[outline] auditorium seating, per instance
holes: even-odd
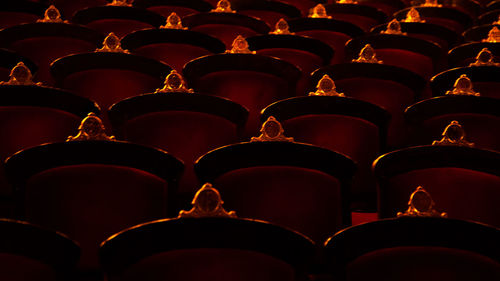
[[[499,275],[500,183],[500,2],[489,0],[4,0],[0,6],[0,172],[0,280],[108,281],[151,280],[279,280],[288,281],[421,280],[497,280]],[[3,221],[35,229],[29,243],[23,243],[2,232]],[[205,216],[209,208],[220,217]]]

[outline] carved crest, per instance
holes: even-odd
[[[106,6],[118,6],[131,7],[132,5],[133,0],[129,1],[130,0],[113,0],[112,2],[107,4]]]
[[[222,13],[235,13],[237,12],[233,10],[232,11],[231,4],[228,0],[220,0],[217,4],[216,9],[211,10],[211,12]]]
[[[480,96],[480,93],[474,91],[473,88],[473,84],[471,80],[465,75],[467,74],[462,74],[455,82],[454,84],[454,88],[451,90],[446,92],[445,95],[465,95]]]
[[[376,53],[372,46],[370,44],[366,44],[361,50],[357,59],[353,59],[352,62],[371,63],[376,63],[380,64],[384,62],[383,61],[376,58]]]
[[[410,196],[408,204],[408,208],[406,212],[403,213],[398,211],[397,216],[400,217],[404,216],[411,217],[447,217],[447,213],[444,212],[440,213],[434,209],[435,203],[430,195],[423,187],[419,186]]]
[[[431,145],[451,145],[462,146],[473,147],[475,143],[468,142],[465,138],[465,132],[463,128],[459,123],[458,121],[452,121],[444,130],[442,134],[442,139],[438,141],[434,141]]]
[[[420,6],[431,7],[442,7],[442,5],[438,3],[438,0],[427,0]]]
[[[270,34],[285,35],[292,35],[295,34],[289,31],[289,26],[286,20],[282,18],[275,24],[275,29],[274,31],[270,32]]]
[[[316,85],[317,90],[315,92],[311,92],[310,91],[309,96],[335,96],[344,97],[346,96],[342,93],[338,93],[336,90],[336,86],[333,80],[326,74],[318,81],[317,87]]]
[[[95,52],[108,52],[125,53],[129,53],[129,51],[127,50],[122,49],[120,39],[112,32],[104,39],[102,48],[96,50]]]
[[[176,70],[172,70],[167,76],[164,82],[164,87],[155,91],[155,93],[166,93],[177,92],[194,93],[194,91],[195,90],[186,88],[184,79],[183,78]]]
[[[210,183],[205,183],[202,188],[197,191],[192,202],[193,207],[190,211],[181,210],[177,218],[192,218],[215,217],[227,217],[236,218],[236,215],[234,211],[227,212],[222,206],[224,202],[222,200],[219,191],[213,187]]]
[[[403,22],[412,22],[423,23],[426,21],[422,19],[421,19],[420,15],[417,9],[416,9],[412,7],[408,12],[405,19],[404,18]]]
[[[107,136],[105,132],[105,128],[100,118],[99,118],[93,113],[89,113],[82,121],[78,129],[78,134],[75,136],[69,136],[66,141],[72,141],[93,140],[97,140],[114,141],[116,137],[112,136]]]
[[[36,83],[32,81],[32,74],[30,70],[23,62],[19,62],[11,71],[9,76],[9,80],[5,82],[0,82],[0,85],[35,85],[40,86],[42,85],[41,81]]]
[[[232,48],[231,50],[227,50],[226,53],[239,54],[254,54],[257,52],[253,51],[250,51],[249,49],[249,45],[245,38],[240,35],[238,35],[235,39],[232,44]]]
[[[475,62],[470,64],[469,66],[500,66],[500,63],[495,63],[493,60],[493,55],[489,49],[487,48],[483,48],[478,54],[475,59],[477,60]]]
[[[251,138],[251,142],[255,142],[276,141],[281,141],[292,142],[294,141],[292,137],[285,137],[284,134],[284,129],[283,129],[281,124],[272,116],[270,116],[263,124],[260,131],[261,135],[258,137],[253,137]]]
[[[50,6],[45,10],[44,17],[45,18],[37,20],[37,22],[50,23],[68,23],[68,21],[64,21],[61,19],[61,15],[58,9],[53,5]]]
[[[400,23],[397,19],[393,19],[392,21],[387,24],[387,29],[381,32],[381,33],[386,34],[405,35],[407,35],[407,33],[402,32]]]
[[[326,9],[323,4],[318,4],[312,9],[310,14],[309,17],[310,18],[322,18],[331,19],[332,17],[327,15]]]
[[[188,28],[184,27],[183,27],[181,19],[175,12],[173,12],[167,17],[166,24],[161,26],[160,25],[160,29],[174,29],[185,30]]]
[[[496,43],[500,42],[500,31],[497,26],[494,26],[489,32],[487,38],[482,40],[483,42]]]

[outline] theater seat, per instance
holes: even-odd
[[[270,26],[275,26],[279,19],[283,18],[287,20],[301,17],[301,11],[296,7],[290,4],[285,3],[285,2],[270,0],[235,1],[233,0],[232,5],[236,11],[241,14],[258,18],[266,22]]]
[[[172,201],[172,195],[183,168],[182,162],[165,152],[148,147],[125,142],[113,141],[112,137],[106,136],[100,119],[90,113],[82,122],[77,135],[69,138],[67,142],[60,142],[41,145],[24,150],[13,155],[6,161],[6,172],[11,182],[16,188],[25,220],[66,233],[71,238],[79,242],[82,248],[82,258],[77,268],[84,271],[94,271],[98,270],[97,253],[99,243],[108,236],[122,229],[144,222],[165,217]]]
[[[195,171],[201,182],[210,182],[216,184],[221,191],[229,208],[237,207],[241,216],[269,221],[273,223],[291,228],[304,234],[316,241],[322,241],[330,234],[350,224],[349,199],[350,184],[355,168],[354,162],[346,156],[330,150],[311,145],[293,142],[291,138],[283,136],[283,130],[279,122],[271,116],[262,126],[260,137],[254,137],[252,141],[222,147],[205,154],[195,162]]]
[[[182,77],[173,70],[166,78],[164,88],[150,94],[146,94],[126,99],[115,104],[109,109],[108,113],[116,135],[122,139],[144,145],[156,147],[169,152],[180,159],[185,163],[185,172],[180,182],[178,206],[184,206],[190,202],[192,195],[199,184],[193,170],[193,164],[196,159],[207,152],[218,147],[239,141],[240,136],[243,131],[248,112],[243,106],[225,99],[214,96],[197,93],[185,88]]]
[[[335,19],[349,22],[356,25],[362,29],[367,32],[372,28],[377,25],[381,24],[387,21],[387,17],[385,13],[371,6],[365,5],[362,3],[339,3],[335,2],[337,3],[325,5],[327,13]]]
[[[19,62],[23,62],[29,69],[31,73],[36,73],[38,67],[32,62],[28,59],[12,51],[5,49],[0,48],[0,81],[5,81],[9,80],[9,76],[12,70]]]
[[[148,10],[159,14],[166,18],[173,12],[177,14],[181,17],[196,13],[204,12],[208,12],[214,8],[209,2],[201,0],[135,0],[133,3],[134,7]]]
[[[79,258],[80,252],[79,246],[73,241],[63,234],[56,232],[22,221],[3,219],[0,219],[0,230],[1,234],[0,245],[0,277],[2,280],[19,281],[46,281],[67,280],[73,277],[73,271]]]
[[[393,17],[391,16],[397,11],[402,9],[406,6],[403,0],[359,0],[355,2],[357,2],[363,5],[370,6],[382,11],[389,17]]]
[[[466,29],[473,23],[472,16],[464,11],[464,10],[453,6],[437,4],[437,6],[429,5],[428,6],[422,5],[411,7],[406,8],[399,11],[394,14],[394,17],[400,21],[405,18],[410,9],[415,8],[419,13],[422,19],[424,19],[426,22],[442,26],[453,30],[458,33],[462,33]]]

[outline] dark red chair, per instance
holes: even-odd
[[[244,0],[231,1],[232,5],[237,12],[241,14],[258,18],[266,22],[270,26],[274,26],[282,18],[286,19],[287,21],[294,18],[301,18],[301,11],[296,7],[290,4],[284,2],[271,0],[250,0],[252,1]]]
[[[473,21],[473,17],[462,9],[456,7],[456,6],[445,5],[440,7],[432,6],[418,6],[406,8],[395,13],[394,17],[400,21],[406,18],[406,16],[410,9],[415,8],[419,13],[422,19],[424,19],[428,23],[439,25],[448,28],[457,32],[457,33],[461,33],[470,26],[472,25]]]
[[[477,19],[477,24],[480,25],[493,24],[493,23],[498,21],[500,14],[500,8],[495,10],[494,10],[481,14]]]
[[[2,29],[13,26],[26,23],[34,23],[39,19],[43,17],[44,12],[47,8],[47,6],[43,4],[29,1],[18,0],[20,1],[2,1],[0,9],[0,29]]]
[[[266,106],[275,101],[295,95],[295,84],[300,77],[301,73],[297,67],[285,61],[275,58],[247,53],[232,53],[207,56],[188,62],[183,71],[189,86],[200,92],[227,98],[246,107],[250,113],[244,136],[249,137],[257,133],[260,125],[259,112]],[[239,44],[245,46],[246,42],[242,38],[235,40]]]
[[[301,11],[303,16],[307,16],[312,8],[316,5],[320,3],[325,3],[328,1],[324,0],[278,0],[279,2],[283,2],[292,5],[296,7]]]
[[[248,112],[244,107],[228,100],[214,96],[190,92],[182,86],[175,87],[171,73],[167,78],[165,90],[126,99],[113,105],[108,112],[114,131],[118,137],[139,144],[156,147],[169,152],[180,159],[185,163],[185,172],[179,186],[179,205],[183,206],[190,201],[199,184],[193,170],[193,164],[197,158],[209,151],[221,146],[237,142],[244,128]]]
[[[100,241],[122,229],[144,222],[165,217],[168,209],[172,207],[172,195],[183,168],[182,162],[165,152],[152,148],[130,143],[114,141],[105,135],[103,126],[95,115],[90,115],[83,120],[78,134],[74,137],[68,137],[70,141],[47,144],[26,149],[11,156],[6,162],[6,171],[11,183],[17,188],[24,219],[27,221],[63,232],[80,244],[82,248],[82,258],[78,267],[82,270],[97,270],[97,252]]]
[[[25,57],[14,52],[9,50],[0,48],[0,81],[5,81],[9,80],[9,76],[12,70],[19,62],[23,62],[29,69],[31,73],[35,73],[39,69],[35,64]]]
[[[328,15],[332,16],[333,18],[337,20],[349,22],[356,25],[362,29],[367,32],[373,27],[377,25],[381,24],[387,21],[387,15],[383,12],[373,7],[362,3],[354,4],[335,3],[325,5],[326,10]]]
[[[291,142],[289,138],[283,136],[280,124],[275,119],[271,118],[264,123],[261,136],[250,142],[231,145],[216,149],[206,154],[195,162],[195,171],[201,182],[213,182],[223,194],[228,208],[238,207],[239,214],[244,217],[264,220],[296,230],[317,241],[322,241],[330,234],[350,224],[350,185],[355,169],[354,161],[341,154],[324,148],[306,144]]]
[[[135,0],[133,3],[134,7],[148,10],[159,14],[166,18],[173,12],[177,14],[181,17],[196,13],[204,12],[208,12],[213,9],[212,5],[206,1],[202,0]]]
[[[102,243],[100,250],[100,260],[107,279],[113,281],[143,280],[148,281],[170,280],[175,281],[192,281],[204,279],[227,281],[248,281],[252,280],[275,281],[284,281],[303,280],[308,266],[311,262],[315,251],[315,246],[313,242],[299,233],[262,221],[238,218],[234,211],[228,212],[223,209],[219,192],[206,183],[197,193],[193,201],[194,208],[189,211],[181,211],[177,218],[160,220],[135,226],[112,236]]]
[[[223,53],[225,50],[225,45],[219,40],[203,33],[187,30],[181,28],[177,29],[171,28],[163,28],[159,29],[150,29],[142,30],[131,33],[123,38],[121,42],[124,48],[136,54],[165,62],[176,70],[181,71],[184,65],[190,61],[196,58],[217,53]],[[166,20],[172,19],[172,15]]]
[[[165,18],[157,13],[143,9],[136,8],[131,6],[109,6],[90,7],[76,12],[72,18],[72,22],[83,25],[100,32],[103,34],[115,33],[120,38],[132,32],[139,30],[159,27],[161,25],[165,22]]]
[[[496,27],[497,29],[500,28],[500,23],[494,24],[490,23],[488,24],[480,25],[472,27],[466,30],[463,34],[466,41],[471,42],[478,42],[487,41],[491,33],[493,28]],[[497,33],[496,38],[491,38],[498,43],[499,39],[498,30]],[[495,43],[496,42],[491,42],[491,43]]]
[[[351,192],[352,210],[376,211],[376,195],[375,180],[371,172],[371,164],[385,147],[385,143],[390,115],[387,111],[373,104],[352,98],[333,96],[308,96],[306,97],[298,97],[282,100],[271,104],[262,111],[262,122],[273,116],[281,122],[287,134],[299,142],[308,143],[339,152],[353,159],[359,165],[354,178]]]
[[[69,280],[73,277],[74,269],[80,255],[80,250],[78,245],[63,234],[59,233],[21,221],[4,219],[0,219],[0,277],[2,280],[19,281],[46,281]]]
[[[401,280],[416,281],[420,280],[439,281],[464,281],[479,278],[486,280],[497,280],[500,276],[500,246],[498,242],[500,231],[496,228],[481,224],[466,221],[431,217],[400,217],[402,218],[387,219],[351,227],[331,237],[325,244],[325,251],[330,270],[335,279],[343,281],[380,280],[392,281]]]
[[[33,61],[39,68],[36,74],[36,80],[48,85],[55,85],[50,73],[49,68],[50,63],[59,58],[70,54],[87,52],[95,50],[103,40],[103,36],[99,33],[95,31],[79,25],[71,24],[62,21],[59,14],[58,10],[51,6],[46,12],[46,18],[41,22],[25,24],[10,27],[0,31],[0,41],[2,46],[15,51]]]
[[[356,2],[360,3],[360,4],[373,7],[384,12],[388,17],[392,17],[393,14],[398,11],[405,8],[407,6],[406,5],[403,0],[357,0]]]

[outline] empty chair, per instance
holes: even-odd
[[[454,88],[447,91],[444,96],[439,96],[421,101],[407,108],[405,112],[405,117],[412,129],[412,134],[410,138],[413,145],[426,144],[431,142],[443,129],[447,125],[454,120],[458,120],[467,130],[467,138],[479,148],[490,149],[500,151],[500,132],[494,128],[500,128],[500,99],[480,96],[480,93],[475,91],[470,79],[464,74],[460,76],[454,84]]]
[[[478,54],[485,48],[489,49],[489,53],[483,53],[483,55],[491,56],[482,60],[499,62],[500,54],[500,30],[496,27],[492,27],[489,31],[487,36],[486,36],[481,40],[477,42],[471,42],[460,45],[450,50],[448,54],[448,59],[450,66],[455,67],[463,67],[468,66],[472,63],[479,59]]]
[[[250,137],[258,132],[260,123],[259,112],[266,106],[275,101],[295,95],[295,85],[301,74],[300,70],[291,63],[272,57],[257,55],[248,49],[248,43],[239,35],[234,41],[232,50],[227,53],[207,56],[196,59],[188,63],[183,70],[188,85],[197,91],[229,99],[246,107],[250,113],[244,135]]]
[[[463,129],[459,122],[453,120],[444,130],[441,140],[434,141],[432,145],[416,146],[394,151],[380,156],[372,165],[379,184],[379,216],[383,218],[392,217],[397,211],[402,209],[406,198],[416,184],[424,186],[447,212],[450,218],[476,221],[492,225],[496,227],[500,226],[500,220],[498,216],[500,203],[500,153],[490,150],[485,150],[473,147],[474,144],[465,139],[467,128]],[[481,202],[476,204],[470,202]]]
[[[51,143],[33,147],[14,154],[6,162],[6,170],[12,184],[17,188],[22,206],[23,216],[27,221],[63,232],[82,246],[82,258],[78,266],[80,270],[90,271],[97,270],[97,252],[100,241],[122,229],[144,222],[165,217],[174,190],[183,168],[182,162],[165,152],[152,148],[130,143],[116,141],[104,133],[104,128],[100,120],[94,114],[90,114],[82,121],[77,135],[68,138],[67,142]]]
[[[498,28],[500,28],[500,21],[496,22],[472,27],[466,30],[463,34],[466,41],[471,42],[489,41],[493,41],[493,43],[498,43],[500,38]],[[487,39],[490,38],[490,40]]]
[[[56,81],[57,85],[79,95],[96,101],[101,108],[107,109],[113,104],[126,98],[153,91],[161,86],[164,79],[172,69],[169,66],[156,60],[132,54],[128,51],[121,48],[120,40],[112,33],[105,38],[102,48],[90,53],[86,53],[70,55],[59,59],[53,62],[51,66],[51,71]]]
[[[297,66],[302,70],[302,76],[297,83],[297,95],[301,96],[306,94],[306,89],[310,83],[310,73],[322,66],[328,65],[334,55],[334,50],[327,44],[319,40],[294,34],[290,32],[288,24],[284,19],[280,19],[276,24],[274,31],[267,35],[260,35],[247,38],[250,49],[255,51],[257,54],[280,58]]]
[[[73,241],[63,234],[59,233],[22,221],[3,219],[0,220],[0,277],[2,280],[19,281],[46,281],[69,280],[73,277],[73,271],[79,258],[80,252],[79,246]]]
[[[420,187],[412,194],[408,210],[397,218],[386,219],[352,227],[336,234],[325,243],[325,251],[330,271],[336,280],[360,281],[369,279],[393,281],[400,280],[416,281],[420,280],[439,281],[464,281],[479,278],[486,280],[496,280],[500,278],[500,246],[498,242],[500,230],[493,227],[468,221],[443,218],[445,214],[434,210],[434,203],[425,190]],[[441,207],[441,201],[436,198],[437,205]],[[455,191],[449,190],[448,195],[452,195]],[[430,193],[434,196],[435,192]]]
[[[250,16],[236,13],[231,7],[230,2],[226,0],[222,0],[217,3],[217,8],[209,12],[188,15],[182,19],[185,26],[187,26],[190,30],[205,33],[218,39],[225,43],[227,49],[230,47],[234,39],[239,35],[246,37],[262,34],[267,34],[270,30],[269,26],[263,21]]]
[[[317,241],[322,241],[330,234],[350,224],[350,200],[349,193],[351,181],[355,170],[355,163],[346,156],[330,150],[311,145],[293,142],[292,138],[284,136],[282,125],[271,116],[262,126],[261,136],[252,138],[251,142],[240,143],[222,147],[207,153],[195,162],[195,171],[201,182],[210,182],[216,185],[223,194],[228,207],[238,207],[239,214],[244,217],[264,220],[296,230]]]
[[[243,106],[225,99],[210,95],[194,93],[192,89],[186,89],[182,78],[177,72],[172,71],[165,80],[165,85],[163,89],[159,89],[154,93],[142,95],[123,100],[113,105],[108,113],[116,135],[125,140],[144,145],[156,147],[167,151],[185,162],[185,172],[179,186],[179,205],[187,204],[199,185],[193,170],[193,164],[195,160],[207,152],[221,146],[237,142],[244,127],[248,112]]]
[[[375,180],[371,172],[371,164],[385,147],[385,143],[390,114],[379,106],[360,100],[347,97],[335,89],[335,84],[327,74],[318,83],[318,89],[314,92],[309,93],[310,96],[290,98],[273,103],[262,111],[262,121],[272,116],[279,120],[287,134],[299,142],[312,144],[345,154],[358,164],[358,169],[354,177],[351,193],[352,209],[357,210],[376,211],[376,195]]]
[[[181,71],[184,65],[188,62],[196,58],[216,53],[221,53],[225,51],[225,45],[219,40],[204,33],[188,30],[182,26],[182,22],[177,14],[173,13],[168,16],[166,24],[157,29],[147,29],[134,32],[126,36],[121,40],[123,47],[136,54],[162,61],[173,67],[175,70]]]
[[[294,18],[301,18],[301,11],[296,7],[290,4],[285,3],[280,1],[262,0],[256,0],[248,1],[242,0],[244,1],[232,1],[232,5],[238,13],[258,18],[266,22],[269,26],[273,26],[282,18],[288,20]]]
[[[25,57],[14,52],[9,50],[0,48],[0,81],[5,81],[9,80],[9,76],[12,70],[19,62],[23,62],[29,69],[31,73],[35,73],[38,68],[34,63]]]
[[[51,0],[49,1],[39,1],[42,2],[49,2],[59,8],[64,17],[70,19],[77,11],[92,7],[102,6],[108,4],[114,0],[69,0],[71,1],[65,0]]]
[[[2,46],[15,51],[33,61],[39,68],[36,74],[36,80],[41,81],[48,85],[53,85],[54,83],[49,70],[49,66],[52,61],[61,57],[72,54],[92,51],[96,49],[103,40],[103,36],[99,33],[95,31],[79,25],[71,24],[61,19],[59,11],[52,5],[45,11],[45,18],[35,23],[25,24],[14,26],[0,31],[0,41]]]
[[[133,3],[134,7],[145,9],[159,14],[166,18],[172,13],[174,12],[181,17],[183,17],[190,14],[202,12],[207,12],[213,9],[213,6],[209,2],[202,0],[135,0]]]
[[[121,38],[131,32],[143,29],[158,27],[165,22],[165,18],[159,14],[143,9],[135,8],[125,0],[113,0],[113,2],[103,6],[90,7],[79,11],[75,13],[72,19],[72,22],[83,25],[100,32],[103,34],[108,34],[112,32]]]
[[[343,2],[337,2],[333,4],[329,4],[325,5],[326,10],[328,14],[337,20],[346,21],[356,25],[362,29],[367,32],[373,27],[377,25],[381,24],[387,21],[387,17],[385,13],[371,6],[360,3],[354,3],[354,1],[347,1]]]
[[[406,69],[394,66],[384,64],[378,58],[373,48],[369,44],[362,49],[358,58],[349,63],[333,65],[321,68],[316,71],[312,74],[312,81],[315,85],[326,74],[336,81],[336,85],[346,96],[372,103],[381,107],[388,111],[391,115],[391,120],[389,124],[387,141],[388,147],[394,147],[403,146],[406,141],[405,127],[403,116],[404,109],[415,102],[420,96],[425,86],[426,82],[422,77]]]
[[[0,29],[21,24],[28,23],[33,23],[37,21],[40,17],[43,17],[43,13],[47,8],[47,6],[43,4],[30,1],[2,1],[0,9]]]

